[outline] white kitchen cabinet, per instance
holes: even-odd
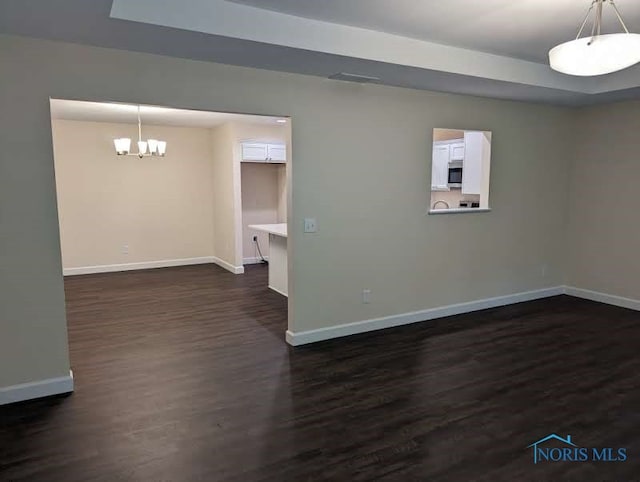
[[[490,166],[490,141],[484,132],[478,131],[465,132],[465,152],[463,172],[462,194],[486,195],[488,192],[489,172]]]
[[[273,163],[286,163],[286,144],[267,144],[268,158],[268,162]]]
[[[253,143],[244,142],[242,145],[242,162],[267,162],[268,156],[268,145],[264,143]]]
[[[465,142],[457,142],[450,145],[450,161],[464,161],[465,157]]]
[[[282,163],[286,163],[286,145],[278,143],[252,142],[244,142],[241,144],[242,150],[242,162]]]
[[[447,144],[435,144],[433,147],[432,162],[432,170],[431,191],[449,191],[448,182],[448,168],[450,157],[450,146]]]

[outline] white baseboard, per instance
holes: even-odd
[[[0,388],[0,405],[8,404],[23,401],[44,397],[73,392],[74,388],[73,372],[71,370],[68,376],[59,377]]]
[[[129,271],[193,265],[208,264],[216,264],[235,274],[240,274],[244,273],[244,267],[236,267],[216,257],[208,256],[209,257],[187,258],[181,259],[165,260],[119,264],[90,266],[70,268],[65,268],[63,271],[64,276],[70,276],[90,274]]]
[[[251,257],[247,258],[243,258],[243,264],[245,265],[249,265],[258,264],[262,263],[262,258],[258,257]],[[266,261],[270,260],[268,256],[264,258]]]
[[[234,274],[244,274],[245,271],[243,266],[235,266],[221,259],[216,257],[212,257],[213,261],[212,262],[227,270]]]
[[[549,288],[484,299],[425,310],[350,323],[319,329],[300,332],[286,331],[286,340],[291,345],[296,346],[377,330],[415,323],[460,314],[522,302],[565,294],[565,286],[558,286]]]
[[[612,305],[630,309],[640,311],[640,300],[637,300],[609,294],[569,286],[565,286],[565,294],[576,297]]]
[[[274,286],[268,285],[268,288],[279,294],[283,296],[288,297],[288,294],[287,294],[280,290],[273,287]]]

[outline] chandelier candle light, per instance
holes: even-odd
[[[550,50],[549,55],[550,65],[552,69],[566,74],[580,76],[593,76],[611,73],[622,70],[640,62],[640,34],[634,34],[629,32],[613,0],[593,0],[590,8],[578,32],[576,39],[559,45]],[[611,6],[625,32],[609,34],[601,34],[603,7],[607,4]],[[590,37],[580,37],[590,17],[593,11],[593,22]]]
[[[117,155],[122,155],[137,156],[140,158],[152,156],[165,156],[166,150],[166,142],[154,139],[142,140],[142,132],[141,123],[140,106],[138,106],[138,153],[130,153],[131,142],[131,138],[122,138],[114,139],[115,148]]]

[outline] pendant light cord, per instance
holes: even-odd
[[[629,34],[630,33],[624,22],[620,13],[616,5],[613,0],[611,0],[611,4],[613,8],[620,23],[625,31],[625,33]]]
[[[593,26],[592,24],[591,38],[587,45],[591,45],[595,39],[595,37],[600,35],[600,27],[602,15],[602,8],[603,0],[596,0],[596,13],[594,19]]]
[[[594,0],[591,5],[578,31],[576,38],[576,40],[580,37],[587,23],[591,13],[597,0]]]
[[[614,1],[614,0],[593,0],[589,9],[580,27],[576,36],[576,40],[579,39],[584,30],[584,29],[595,6],[597,5],[594,21],[592,27],[590,45],[596,37],[601,35],[603,7],[607,1],[611,4],[618,20],[625,32],[629,35],[629,31]]]
[[[141,120],[140,109],[140,105],[138,105],[138,129],[139,137],[138,142],[141,142]]]

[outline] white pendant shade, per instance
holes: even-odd
[[[138,144],[139,154],[146,154],[147,150],[147,142],[145,141],[139,141]]]
[[[131,144],[131,139],[129,138],[117,138],[119,139],[114,139],[115,148],[118,155],[125,155],[129,153]]]
[[[151,154],[155,154],[157,149],[158,143],[158,141],[154,139],[148,139],[147,144],[148,142],[148,147],[149,151]]]
[[[160,156],[164,156],[166,152],[166,144],[168,144],[164,141],[158,141],[157,146],[157,154]]]
[[[549,52],[550,66],[555,70],[567,74],[579,76],[596,76],[618,71],[629,67],[640,62],[640,34],[622,33],[601,35],[593,37],[584,37],[558,45]]]

